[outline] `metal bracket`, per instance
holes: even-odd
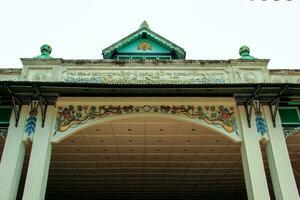
[[[275,106],[273,110],[273,104],[271,103],[269,103],[269,107],[272,121],[273,125],[273,127],[276,127],[276,116],[278,111],[279,103],[279,99],[281,98],[277,97],[276,100]]]
[[[271,117],[273,125],[273,127],[276,127],[276,118],[278,111],[279,104],[280,100],[280,97],[287,91],[288,87],[286,84],[285,86],[283,86],[277,96],[273,98],[271,102],[268,104],[269,106]],[[275,106],[274,108],[273,110],[273,106]]]
[[[42,127],[44,127],[46,118],[47,110],[47,108],[49,104],[48,102],[40,92],[38,88],[35,86],[34,85],[35,89],[35,92],[39,99],[38,98],[40,108],[41,108],[42,123]]]
[[[251,126],[251,118],[253,106],[253,98],[249,99],[251,101],[248,101],[248,102],[244,104],[246,112],[247,121],[249,129]]]
[[[8,91],[11,96],[13,105],[13,109],[15,117],[15,127],[17,127],[19,122],[22,105],[22,102],[9,87],[10,86],[6,86],[7,91]]]
[[[261,108],[261,104],[260,100],[254,100],[253,103],[254,111],[257,117],[259,114],[261,117],[262,113]]]
[[[261,87],[259,84],[251,95],[249,99],[244,104],[246,111],[246,115],[249,129],[251,126],[251,119],[253,107],[253,103],[257,95],[257,94],[261,88]]]
[[[39,101],[40,103],[41,112],[42,120],[42,127],[44,127],[46,118],[48,104],[43,104],[41,98],[42,100],[41,96]]]

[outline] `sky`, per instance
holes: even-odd
[[[277,1],[271,0],[167,0],[153,0],[149,1],[137,0],[55,0],[48,1],[40,0],[0,0],[0,68],[19,68],[23,66],[19,58],[30,58],[40,54],[40,46],[46,43],[52,47],[51,57],[69,59],[102,59],[102,50],[117,41],[137,30],[142,21],[146,20],[153,31],[182,47],[187,53],[186,59],[206,59],[210,60],[223,59],[234,59],[239,58],[238,50],[240,46],[245,45],[250,47],[252,56],[265,59],[270,59],[269,68],[294,69],[300,69],[300,0],[281,0]]]

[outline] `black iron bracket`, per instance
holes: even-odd
[[[260,88],[261,90],[261,86],[259,85],[258,85],[253,92],[249,98],[244,104],[246,112],[247,121],[249,129],[251,126],[251,119],[253,108],[254,100],[256,99],[257,93],[258,95]]]
[[[270,112],[273,125],[273,127],[276,127],[276,118],[278,111],[279,104],[280,100],[280,97],[288,90],[288,86],[286,85],[284,85],[281,89],[276,97],[274,97],[268,105],[269,105]]]
[[[44,127],[46,118],[47,110],[47,106],[48,108],[49,103],[46,99],[41,93],[39,90],[39,89],[35,84],[34,86],[35,90],[35,94],[38,98],[39,104],[41,110],[42,122],[42,127]]]
[[[11,96],[13,105],[13,110],[15,118],[15,127],[17,127],[19,123],[20,116],[21,110],[23,104],[22,102],[10,88],[9,86],[5,86],[7,90]]]

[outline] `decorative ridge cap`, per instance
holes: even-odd
[[[141,23],[140,28],[140,29],[145,28],[150,29],[150,28],[146,20],[145,20]]]

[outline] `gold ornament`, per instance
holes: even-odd
[[[144,42],[140,42],[138,45],[138,50],[143,50],[144,51],[151,50],[151,44],[147,42],[143,41]]]

